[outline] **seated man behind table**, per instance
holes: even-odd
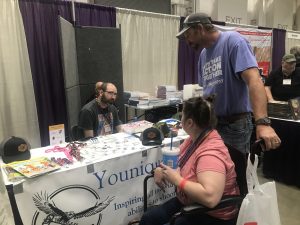
[[[292,98],[299,97],[300,95],[300,68],[296,68],[296,57],[292,54],[286,54],[282,59],[282,66],[275,70],[270,73],[265,82],[265,88],[268,98],[268,102],[271,102],[275,100],[280,101],[286,101]]]
[[[183,113],[181,121],[183,128],[189,136],[180,147],[180,152],[177,171],[163,164],[155,170],[154,179],[157,185],[163,189],[167,181],[173,184],[177,187],[177,196],[169,200],[160,206],[152,208],[145,212],[141,219],[140,225],[162,225],[167,223],[173,214],[179,212],[181,207],[196,202],[209,207],[213,207],[217,205],[223,195],[232,195],[239,194],[239,190],[236,180],[235,166],[223,141],[218,132],[214,128],[216,122],[212,107],[212,103],[200,97],[196,97],[184,102],[183,107]],[[237,209],[234,207],[213,211],[207,214],[185,215],[176,221],[175,225],[197,225],[220,224],[233,225],[237,216]]]
[[[116,107],[112,104],[115,102],[117,94],[117,89],[114,84],[110,83],[103,83],[97,97],[93,100],[86,104],[81,110],[79,116],[79,122],[78,124],[79,128],[83,129],[84,137],[93,137],[101,135],[105,135],[115,133],[121,130],[120,126],[120,122]]]

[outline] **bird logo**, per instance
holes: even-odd
[[[65,225],[77,225],[79,224],[75,221],[81,218],[88,217],[99,214],[97,225],[100,225],[102,218],[102,211],[106,209],[113,200],[114,200],[115,196],[111,197],[108,196],[105,200],[100,202],[98,198],[94,205],[88,208],[78,212],[70,211],[64,211],[57,207],[53,199],[52,200],[46,192],[42,193],[43,192],[34,194],[32,198],[35,205],[39,211],[45,213],[46,215],[42,222],[42,225],[50,225],[51,223]]]

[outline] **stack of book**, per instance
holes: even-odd
[[[183,95],[182,91],[174,91],[172,92],[166,92],[166,99],[180,99],[181,100],[182,99],[182,95]]]
[[[147,107],[152,108],[150,107],[164,106],[169,105],[169,100],[153,97],[148,97],[150,98],[131,99],[129,99],[128,104],[133,106],[140,107],[140,108]]]
[[[149,100],[147,99],[131,98],[128,100],[128,104],[134,106],[147,105],[149,104]]]
[[[176,86],[166,85],[161,85],[157,87],[157,97],[162,99],[166,99],[167,97],[167,95],[171,95],[171,93],[178,91],[176,90]]]
[[[148,105],[151,106],[157,106],[155,107],[160,106],[164,106],[169,105],[169,101],[165,99],[157,98],[149,98],[149,102]]]

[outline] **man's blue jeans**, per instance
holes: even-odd
[[[219,133],[226,144],[228,144],[234,147],[240,151],[244,153],[249,153],[250,149],[250,141],[253,129],[252,119],[250,114],[244,118],[236,121],[232,123],[227,123],[219,120],[216,128]]]

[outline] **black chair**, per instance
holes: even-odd
[[[230,145],[226,144],[230,154],[231,158],[235,165],[235,169],[237,176],[237,183],[239,187],[240,191],[240,195],[223,196],[221,200],[218,205],[213,208],[209,208],[197,203],[183,207],[180,212],[176,213],[170,220],[170,225],[173,225],[178,217],[189,214],[201,213],[205,213],[211,211],[224,208],[230,206],[235,206],[240,207],[241,203],[248,192],[246,177],[247,159],[247,155],[244,154]],[[148,206],[147,201],[147,184],[149,179],[154,177],[154,171],[152,173],[146,176],[144,180],[143,188],[144,188],[143,192],[144,202],[144,213],[150,207],[156,207],[154,206]],[[250,158],[253,163],[254,160],[254,154],[258,154],[264,149],[263,146],[264,143],[263,140],[260,140],[251,145],[251,156]],[[138,221],[131,221],[128,225],[138,224]]]
[[[78,125],[75,125],[71,127],[70,138],[72,139],[69,141],[77,141],[82,139],[83,137],[83,130],[78,127]]]

